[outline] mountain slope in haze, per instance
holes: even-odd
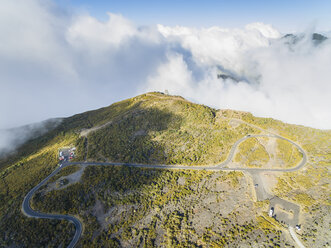
[[[281,38],[284,39],[285,39],[289,45],[295,45],[301,41],[306,38],[306,35],[302,34],[287,34]],[[313,44],[317,46],[321,44],[329,38],[321,34],[317,33],[314,33],[310,35],[312,36],[310,37],[313,43]]]
[[[331,132],[284,123],[270,118],[258,118],[248,113],[230,110],[217,110],[190,102],[178,96],[171,96],[159,93],[147,93],[100,109],[65,118],[57,126],[46,133],[22,145],[16,152],[0,160],[0,246],[25,246],[35,247],[68,245],[74,230],[70,223],[58,221],[38,220],[24,217],[20,210],[22,201],[27,192],[50,173],[58,164],[58,149],[67,146],[77,146],[77,161],[107,161],[139,163],[155,163],[193,165],[215,165],[225,160],[233,144],[239,139],[249,134],[275,133],[294,141],[302,146],[309,156],[307,165],[301,171],[258,175],[269,192],[300,206],[301,240],[309,247],[324,247],[330,239],[327,223],[330,223],[330,203],[328,195],[329,171],[331,160]],[[38,192],[31,205],[41,211],[71,214],[79,217],[84,226],[84,232],[78,247],[186,246],[194,247],[214,245],[235,247],[242,246],[295,246],[288,235],[286,226],[267,216],[269,200],[256,201],[253,178],[247,173],[236,172],[175,171],[117,167],[84,167],[79,165],[66,168]],[[289,144],[271,138],[263,137],[239,144],[234,163],[252,168],[266,168],[270,166],[289,168],[301,158],[299,152]]]
[[[61,119],[50,119],[39,123],[35,123],[15,128],[7,129],[0,129],[0,135],[1,139],[0,146],[0,160],[7,156],[10,156],[11,153],[15,151],[16,148],[25,143],[31,139],[34,139],[41,136],[51,130],[55,128],[61,121]]]

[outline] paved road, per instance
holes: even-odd
[[[53,176],[57,173],[63,168],[72,165],[76,164],[94,166],[123,166],[141,168],[166,169],[196,170],[221,171],[237,171],[260,172],[286,172],[295,171],[301,169],[305,164],[307,160],[307,156],[305,152],[299,145],[292,141],[279,135],[273,134],[264,135],[260,134],[261,135],[249,135],[242,138],[237,141],[232,147],[228,155],[227,159],[223,162],[219,164],[212,166],[186,166],[180,165],[146,164],[124,163],[102,162],[64,162],[61,166],[56,169],[47,177],[30,191],[25,197],[22,206],[22,210],[25,215],[29,217],[39,218],[56,219],[64,219],[69,221],[74,224],[76,229],[75,234],[71,242],[68,247],[74,247],[78,241],[82,232],[82,225],[80,221],[73,216],[65,215],[61,215],[41,213],[37,211],[32,210],[30,206],[30,199],[39,188],[43,185]],[[301,162],[294,167],[286,169],[258,168],[225,168],[225,166],[229,164],[233,158],[235,151],[239,144],[247,139],[256,137],[273,137],[285,140],[297,147],[302,154],[302,158]]]
[[[238,140],[232,147],[228,155],[227,159],[223,162],[219,164],[212,166],[193,166],[175,165],[153,164],[145,164],[127,163],[105,162],[71,162],[67,165],[74,164],[90,165],[95,166],[97,165],[102,166],[122,166],[144,168],[167,169],[199,170],[222,171],[237,171],[260,172],[289,172],[298,170],[302,168],[306,164],[307,160],[307,156],[305,152],[299,145],[292,141],[288,139],[281,136],[275,135],[259,135],[254,135],[246,136]],[[284,169],[276,168],[244,168],[240,167],[232,168],[224,168],[232,161],[235,151],[240,143],[250,138],[254,138],[256,137],[272,137],[281,139],[285,140],[289,142],[298,148],[298,149],[302,154],[302,160],[294,167]]]
[[[296,243],[299,248],[305,248],[305,246],[304,246],[296,235],[294,228],[290,226],[289,229],[289,231],[293,239]]]
[[[31,217],[37,218],[52,219],[56,219],[60,220],[62,219],[67,220],[73,223],[75,227],[75,232],[74,236],[72,240],[68,246],[70,248],[74,247],[78,241],[81,235],[82,231],[82,225],[80,221],[76,218],[72,216],[68,215],[50,214],[43,213],[36,211],[33,210],[30,205],[30,201],[35,192],[43,185],[53,176],[59,172],[64,166],[56,168],[49,176],[48,175],[45,179],[32,189],[29,192],[25,197],[22,204],[22,211],[26,216]],[[64,165],[67,166],[68,164]]]

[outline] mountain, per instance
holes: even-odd
[[[255,117],[249,113],[231,110],[218,110],[190,102],[181,97],[153,92],[122,101],[100,109],[62,118],[61,122],[30,139],[15,151],[0,160],[0,247],[52,247],[67,246],[71,241],[75,232],[75,226],[68,221],[28,218],[22,212],[22,202],[27,193],[55,169],[59,171],[37,190],[31,201],[32,208],[44,213],[59,213],[73,216],[83,224],[83,232],[78,242],[77,247],[200,247],[215,246],[226,247],[296,246],[295,241],[290,237],[288,226],[294,228],[298,224],[297,236],[306,247],[327,247],[330,239],[329,224],[331,219],[329,192],[331,152],[331,131],[287,124],[270,118]],[[76,147],[75,155],[70,164],[59,165],[59,151],[66,147]]]
[[[285,42],[289,45],[294,45],[303,40],[306,36],[307,35],[301,34],[296,34],[298,35],[291,34],[287,34],[281,38],[287,41]],[[319,45],[325,41],[329,38],[321,34],[317,33],[314,33],[310,35],[312,36],[310,37],[313,42],[314,45]]]
[[[279,42],[284,45],[292,51],[299,46],[307,41],[312,44],[314,48],[318,48],[321,45],[329,40],[329,34],[325,34],[325,35],[317,33],[308,34],[304,33],[294,34],[290,33],[283,36],[278,39],[270,40],[270,44],[272,48],[274,45],[278,46]],[[249,76],[227,69],[220,65],[218,65],[217,68],[216,77],[221,80],[229,80],[235,83],[242,82],[246,82],[250,84],[259,84],[262,76],[258,74],[254,76]],[[280,48],[275,47],[276,50]]]

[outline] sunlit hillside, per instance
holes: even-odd
[[[326,247],[329,239],[330,207],[329,191],[331,155],[331,132],[284,123],[270,118],[258,118],[249,113],[230,110],[218,110],[190,102],[179,96],[173,96],[155,92],[145,94],[113,104],[107,107],[66,118],[57,126],[46,133],[28,141],[16,151],[0,161],[0,246],[47,247],[57,247],[69,244],[74,232],[74,226],[66,221],[28,218],[21,213],[21,205],[24,197],[29,191],[58,166],[59,149],[65,147],[76,147],[76,157],[71,161],[80,162],[117,162],[133,164],[188,166],[196,170],[180,170],[137,168],[122,166],[88,166],[83,164],[71,165],[63,169],[38,191],[31,202],[32,208],[48,213],[60,213],[74,215],[82,222],[84,229],[77,247],[210,247],[227,247],[296,246],[288,233],[286,224],[268,216],[269,204],[273,196],[297,205],[300,210],[299,219],[302,229],[298,234],[306,247]],[[249,171],[213,170],[195,169],[219,165],[226,162],[236,141],[246,137],[234,151],[233,158],[223,168],[271,169],[253,174]],[[284,172],[280,170],[294,168],[302,159],[302,153],[292,144],[279,138],[275,134],[294,142],[303,148],[309,159],[301,170]],[[255,187],[262,187],[271,197],[261,198]]]

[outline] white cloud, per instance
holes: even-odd
[[[93,46],[94,49],[102,47],[101,48],[113,45],[117,45],[118,46],[127,39],[138,34],[137,30],[132,23],[120,15],[113,14],[111,13],[107,13],[109,18],[107,22],[101,22],[96,19],[92,17],[87,15],[83,16],[79,16],[71,25],[68,29],[67,36],[70,43],[75,46],[78,45],[85,49],[88,47]]]
[[[296,45],[287,46],[285,40],[280,39],[280,33],[268,25],[258,23],[247,25],[244,30],[230,29],[223,29],[216,27],[208,29],[192,29],[184,27],[167,27],[160,25],[158,27],[160,31],[166,38],[178,43],[191,53],[191,59],[188,55],[180,57],[182,63],[178,62],[179,56],[168,58],[167,64],[160,66],[157,74],[149,78],[145,89],[168,89],[175,94],[180,94],[199,102],[219,108],[229,108],[248,111],[256,115],[276,118],[287,122],[306,125],[319,128],[327,129],[331,128],[331,113],[328,108],[331,104],[331,73],[329,69],[331,65],[331,46],[330,41],[315,47],[308,33],[307,38],[300,41]],[[230,79],[224,80],[216,78],[218,68],[240,81],[236,82]],[[203,73],[198,77],[193,76],[197,70],[196,65],[199,69],[203,68]],[[171,80],[168,80],[167,68],[171,68]],[[166,88],[164,81],[169,82]]]
[[[136,94],[137,85],[142,84],[150,73],[156,69],[165,58],[165,46],[160,35],[156,29],[135,27],[132,23],[120,15],[110,14],[107,21],[101,22],[88,15],[77,16],[47,0],[19,0],[14,2],[10,0],[2,0],[0,11],[0,117],[0,129],[31,123],[53,117],[71,115],[75,113],[108,105],[113,102]]]
[[[155,74],[147,79],[148,90],[153,91],[159,91],[170,90],[170,92],[179,93],[181,94],[187,90],[189,90],[190,92],[186,92],[186,95],[190,97],[191,93],[192,87],[191,83],[193,82],[192,73],[188,70],[187,65],[183,59],[183,56],[179,54],[168,54],[168,62],[160,66],[157,70]]]
[[[263,23],[254,23],[246,25],[245,29],[249,31],[255,31],[261,34],[261,37],[264,37],[274,39],[280,38],[281,36],[278,30],[274,29],[271,25],[267,25]]]
[[[270,26],[259,23],[247,25],[246,29],[226,29],[219,27],[215,27],[199,29],[190,28],[177,26],[173,28],[161,25],[157,25],[159,30],[168,40],[179,42],[183,47],[191,52],[195,62],[202,66],[208,66],[221,65],[226,69],[234,72],[239,73],[246,69],[241,62],[246,51],[256,48],[269,46],[270,42],[270,38],[277,38],[280,36],[279,32]]]
[[[244,29],[230,29],[219,27],[204,28],[170,27],[159,25],[155,27],[138,27],[121,15],[109,13],[108,20],[102,22],[87,14],[77,16],[47,0],[2,0],[0,12],[0,129],[34,122],[53,117],[72,115],[78,112],[105,106],[115,101],[130,97],[147,90],[168,90],[174,94],[182,95],[191,100],[219,108],[230,108],[248,111],[260,116],[270,116],[288,122],[323,128],[331,128],[330,100],[331,84],[331,45],[329,40],[315,48],[309,39],[305,39],[289,47],[280,39],[282,35],[271,26],[261,23],[248,24]],[[238,81],[218,79],[217,75],[221,71]]]
[[[3,130],[0,129],[0,158],[15,150],[17,146],[24,144],[28,139],[32,139],[44,134],[48,131],[53,129],[61,123],[61,119],[52,119],[45,121],[31,124],[23,126],[22,127]]]

